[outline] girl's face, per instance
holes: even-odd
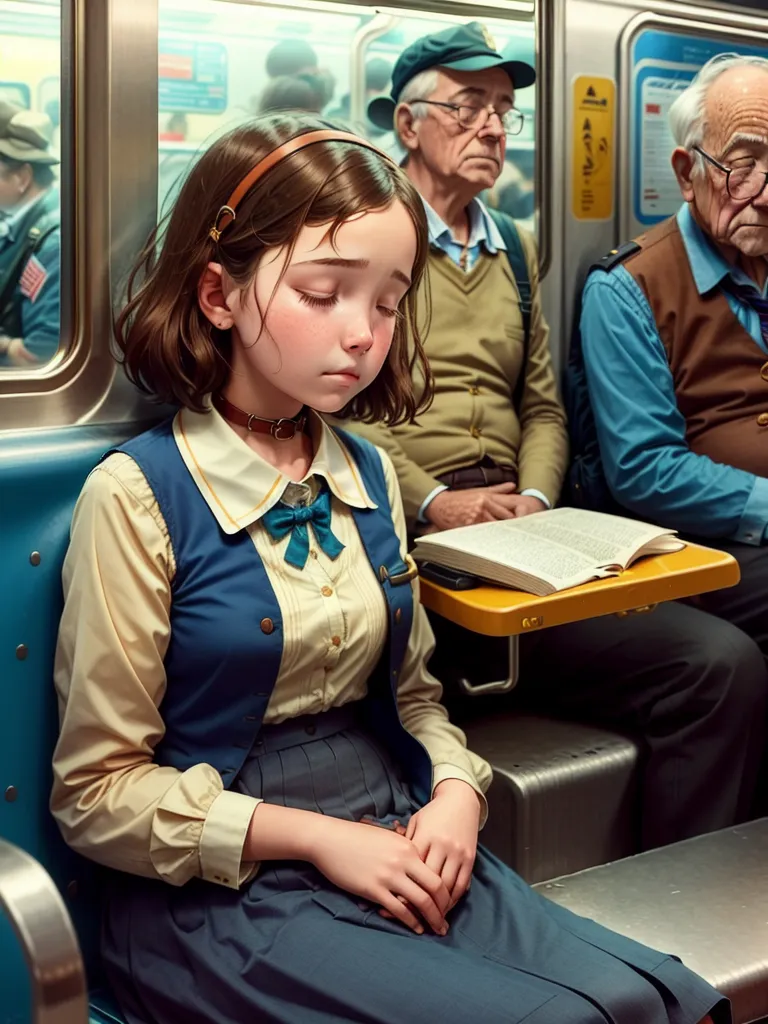
[[[230,397],[251,398],[266,415],[292,415],[301,404],[326,413],[336,412],[375,379],[387,357],[393,338],[399,304],[408,289],[417,246],[415,227],[405,207],[398,200],[385,210],[365,213],[342,224],[332,245],[328,236],[330,225],[304,226],[298,237],[287,267],[287,249],[266,250],[260,262],[254,284],[242,292],[215,263],[210,266],[200,285],[200,303],[210,320],[233,328],[232,373],[228,386]],[[218,293],[210,275],[218,276]]]

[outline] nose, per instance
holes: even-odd
[[[352,354],[361,355],[368,351],[373,343],[373,336],[370,322],[367,317],[362,316],[348,323],[342,342],[344,350]]]
[[[761,192],[752,201],[752,205],[762,210],[768,210],[768,181]]]
[[[505,135],[505,130],[500,115],[494,110],[488,114],[485,122],[482,126],[478,133],[478,137],[490,137],[500,141]]]

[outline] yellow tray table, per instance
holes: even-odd
[[[741,580],[738,562],[727,553],[688,542],[686,547],[676,552],[643,558],[616,577],[598,580],[544,597],[539,597],[525,592],[489,585],[466,591],[451,591],[421,577],[420,583],[422,604],[449,620],[472,631],[488,636],[509,637],[510,655],[510,673],[507,680],[473,686],[466,680],[459,680],[463,690],[472,695],[509,691],[517,683],[519,634],[610,614],[623,615],[652,611],[657,604],[734,586]]]

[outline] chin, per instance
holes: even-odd
[[[768,256],[768,230],[762,229],[751,234],[734,239],[733,244],[743,255],[755,258]]]
[[[343,395],[339,394],[331,396],[326,395],[322,397],[317,396],[315,400],[305,403],[311,408],[318,413],[335,414],[345,407],[355,396],[356,392],[345,392]]]
[[[494,166],[493,171],[489,170],[485,172],[481,172],[471,173],[465,176],[466,180],[479,191],[490,189],[494,186],[499,175],[500,171]]]

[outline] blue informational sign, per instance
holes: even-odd
[[[159,42],[159,111],[165,112],[222,114],[226,109],[228,100],[227,93],[228,59],[226,47],[218,43],[189,41],[168,38],[161,35]]]
[[[727,38],[715,39],[650,29],[640,33],[633,44],[632,59],[633,72],[631,150],[633,211],[635,219],[643,225],[652,225],[675,213],[683,200],[670,162],[675,143],[668,126],[668,112],[675,98],[685,89],[701,66],[714,56],[726,52],[737,52],[744,55],[768,57],[768,46],[754,46]]]

